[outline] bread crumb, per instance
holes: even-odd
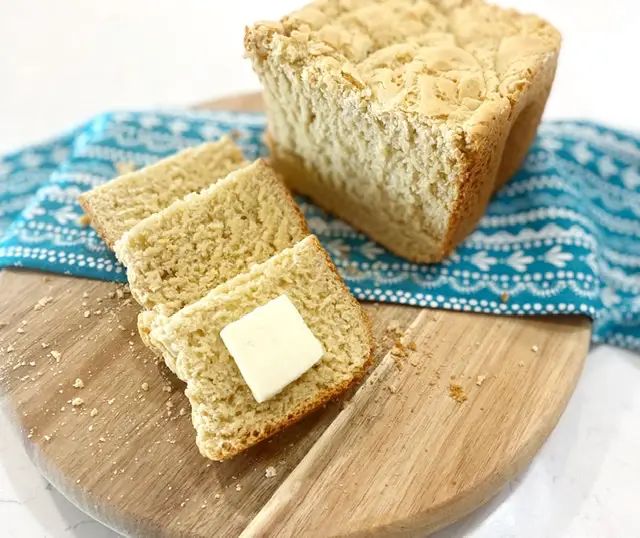
[[[49,304],[54,300],[53,297],[49,296],[45,296],[38,300],[36,304],[34,306],[34,310],[38,311],[45,307]]]
[[[47,343],[43,342],[41,344],[42,349],[45,349],[49,347],[49,345]]]
[[[507,292],[503,292],[500,298],[502,303],[504,303],[508,302],[509,298],[509,294]]]
[[[116,291],[116,295],[118,299],[120,299],[124,298],[124,293],[123,289],[119,288]]]
[[[128,162],[122,161],[121,162],[117,162],[115,165],[116,170],[119,175],[123,175],[129,173],[130,173],[136,170],[136,164],[132,162]]]
[[[217,492],[214,496],[215,499],[220,499],[221,495],[218,493]]]
[[[412,351],[416,351],[417,350],[417,346],[415,342],[410,342],[407,346],[408,349]]]
[[[238,491],[241,491],[242,487],[240,484],[237,484],[235,488],[237,492]]]
[[[100,437],[99,440],[99,442],[103,443],[107,441],[106,440],[104,437]]]
[[[185,408],[181,408],[179,412],[179,415],[182,416],[186,415],[187,412]]]
[[[30,366],[34,367],[36,366],[36,362],[34,361],[30,361],[29,364]]]
[[[519,363],[518,361],[518,366],[520,367],[524,367],[525,365],[524,361],[520,361]]]
[[[85,227],[89,226],[91,221],[89,216],[85,214],[82,214],[78,219],[78,225],[81,227]]]
[[[84,383],[81,378],[76,378],[75,382],[73,383],[73,387],[76,388],[84,388]]]
[[[13,345],[11,344],[6,348],[6,352],[8,353],[12,353],[15,349]]]
[[[46,442],[49,442],[51,440],[51,436],[47,435],[44,435],[43,438]]]
[[[147,391],[149,390],[149,384],[147,382],[143,382],[141,385],[142,390]]]
[[[16,332],[20,334],[22,334],[26,331],[21,327],[19,327]]]
[[[163,392],[166,392],[171,393],[173,389],[172,388],[170,385],[165,385],[162,389]]]
[[[97,416],[98,414],[98,410],[97,408],[93,408],[90,413],[90,416],[93,417]]]
[[[93,425],[89,425],[88,430],[88,431],[92,432],[90,431],[93,431]]]
[[[91,314],[90,310],[85,310],[83,314],[84,319],[85,318],[89,318]]]
[[[536,345],[533,345],[531,349],[533,353],[538,353],[539,349],[540,348]]]
[[[118,325],[118,327],[117,328],[122,331],[124,331],[127,329],[122,325]]]
[[[271,478],[276,476],[277,474],[276,468],[272,466],[268,466],[265,471],[265,475],[267,478]]]
[[[449,387],[449,394],[452,399],[461,404],[467,400],[467,396],[462,386],[458,384],[451,383]]]
[[[84,401],[83,399],[78,397],[74,397],[71,401],[72,406],[76,407],[84,405]]]
[[[478,386],[482,386],[483,383],[486,378],[486,375],[478,375],[476,378],[476,385]]]
[[[50,353],[50,355],[57,361],[55,362],[59,362],[61,358],[61,354],[59,351],[53,350]]]

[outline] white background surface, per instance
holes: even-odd
[[[108,109],[187,104],[260,87],[247,62],[242,59],[243,26],[258,19],[275,18],[305,3],[299,0],[111,0],[99,3],[80,0],[0,0],[0,153],[39,140]],[[442,536],[542,538],[614,538],[640,535],[640,355],[602,346],[591,351],[581,381],[558,427],[530,467],[488,506],[444,532]],[[502,0],[502,4],[536,12],[550,19],[563,32],[564,42],[556,85],[547,109],[547,117],[587,117],[640,132],[638,45],[640,3],[635,0]],[[19,441],[0,414],[0,537],[113,538],[116,534],[87,517],[46,485],[26,456]]]

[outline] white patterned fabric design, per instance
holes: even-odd
[[[636,136],[587,122],[563,121],[542,124],[535,143],[520,171],[495,197],[476,231],[445,261],[436,265],[413,264],[395,256],[339,220],[331,217],[305,199],[299,199],[311,229],[328,250],[353,293],[362,300],[389,302],[452,310],[523,315],[546,314],[582,314],[594,318],[594,340],[640,350],[640,141]],[[261,140],[265,124],[264,115],[220,112],[161,111],[112,113],[99,116],[68,135],[0,158],[0,266],[23,267],[92,278],[125,281],[124,270],[94,230],[80,225],[79,193],[114,177],[119,162],[142,167],[183,148],[233,132],[249,160],[265,153]]]

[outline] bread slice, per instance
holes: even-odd
[[[328,256],[314,236],[310,236],[294,246],[277,254],[267,261],[219,286],[197,302],[179,311],[151,332],[151,341],[175,362],[177,375],[187,383],[186,393],[191,403],[193,424],[197,432],[197,445],[203,455],[214,460],[227,459],[279,431],[343,392],[362,377],[372,359],[373,340],[369,323],[360,305],[349,292]],[[220,338],[220,331],[230,323],[283,294],[289,297],[316,338],[320,340],[326,352],[319,362],[275,397],[262,403],[255,401],[238,368]]]
[[[139,327],[144,341],[157,315],[168,316],[200,298],[220,284],[301,240],[309,234],[303,215],[287,189],[272,169],[262,161],[258,161],[232,173],[221,181],[199,193],[192,193],[163,210],[146,218],[127,232],[115,244],[116,257],[127,267],[127,276],[133,297],[146,309],[153,311],[143,313],[139,319]]]
[[[202,144],[198,146],[186,149],[153,165],[118,177],[81,195],[80,203],[95,229],[111,248],[122,235],[143,219],[167,207],[175,201],[192,192],[197,192],[225,177],[232,171],[247,165],[240,148],[228,137],[223,137],[219,141]]]
[[[273,165],[293,189],[310,197],[319,205],[355,226],[396,254],[420,263],[440,260],[473,229],[486,208],[491,194],[515,172],[532,142],[554,78],[560,43],[559,31],[542,19],[475,0],[362,0],[346,2],[318,0],[277,22],[260,22],[246,31],[245,48],[263,84]]]

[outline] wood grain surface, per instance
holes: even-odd
[[[125,535],[151,537],[266,536],[270,537],[424,535],[455,521],[490,499],[510,478],[528,464],[556,424],[578,379],[589,345],[591,325],[584,317],[527,318],[501,317],[366,303],[376,338],[376,364],[367,380],[343,399],[330,405],[279,435],[225,464],[206,461],[197,451],[182,384],[143,347],[135,331],[138,306],[119,284],[9,269],[0,274],[0,380],[4,407],[23,436],[27,451],[47,479],[80,508]],[[256,95],[217,102],[218,107],[256,111],[262,105]],[[416,349],[399,352],[396,343],[400,335]],[[265,476],[268,467],[274,467],[276,476]]]

